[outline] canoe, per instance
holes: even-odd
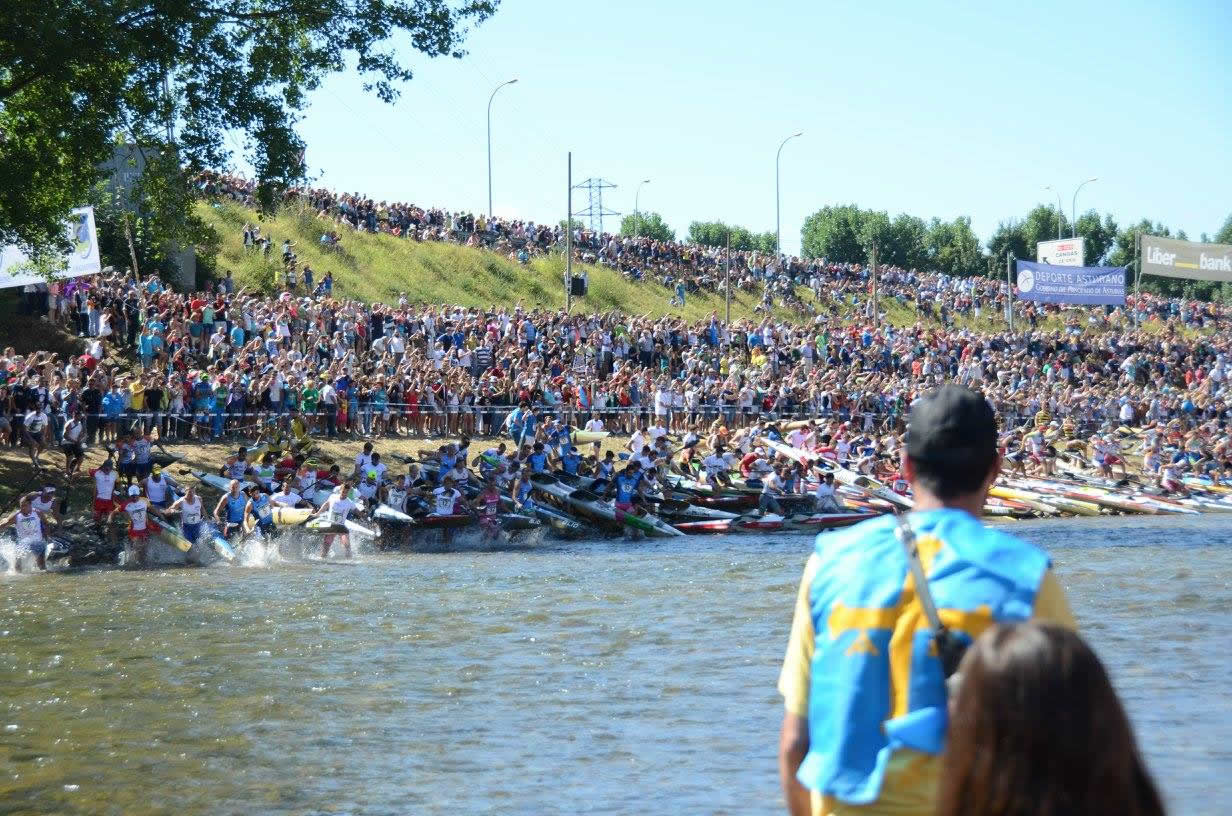
[[[191,471],[191,475],[198,479],[200,482],[220,491],[225,492],[229,491],[231,479],[215,474],[211,474],[200,471]],[[241,488],[246,490],[256,483],[249,481],[241,481]]]
[[[612,432],[606,431],[589,431],[582,430],[578,431],[573,431],[571,434],[574,444],[584,444],[602,441],[610,436]]]
[[[207,525],[207,532],[210,537],[211,544],[216,553],[225,560],[230,562],[235,560],[236,556],[234,549],[228,540],[222,536],[218,528],[211,524]]]
[[[524,531],[538,528],[542,526],[541,522],[537,519],[530,515],[519,513],[501,513],[498,517],[503,530],[510,532]]]
[[[870,495],[904,509],[913,509],[914,503],[911,498],[899,494],[872,478],[839,466],[833,466],[831,470],[836,480],[843,484],[859,488]]]
[[[536,518],[549,526],[556,532],[566,537],[573,538],[579,538],[593,531],[593,528],[573,518],[562,511],[552,508],[540,503],[532,503],[524,509],[532,513]]]
[[[373,512],[373,518],[380,521],[408,523],[413,521],[412,517],[408,514],[384,504],[379,504]]]

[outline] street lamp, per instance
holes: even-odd
[[[492,202],[492,162],[491,139],[491,109],[493,100],[497,92],[503,87],[518,82],[518,78],[514,78],[499,85],[493,90],[490,96],[487,111],[487,144],[488,166],[488,215],[490,221],[493,213]]]
[[[1057,238],[1059,241],[1062,237],[1063,205],[1059,191],[1051,185],[1044,187],[1045,190],[1056,192],[1058,203],[1058,208],[1057,212],[1058,216],[1058,223]]]
[[[797,132],[786,138],[781,142],[776,153],[776,257],[780,252],[780,245],[781,241],[780,228],[780,171],[779,173],[781,151],[787,142],[794,138],[801,136],[803,132]]]
[[[638,204],[641,186],[645,184],[650,183],[651,179],[645,179],[640,181],[635,192],[635,208],[634,212],[635,220],[635,237],[640,237],[640,210]]]
[[[1071,238],[1076,237],[1076,200],[1078,193],[1085,185],[1098,180],[1097,176],[1083,181],[1076,189],[1074,193],[1072,203]]]

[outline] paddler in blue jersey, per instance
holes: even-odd
[[[557,458],[557,463],[559,468],[564,474],[577,476],[582,457],[575,446],[569,445]]]
[[[615,499],[614,506],[618,512],[617,519],[621,518],[621,514],[637,514],[635,503],[640,498],[639,491],[642,481],[642,475],[640,467],[637,463],[630,463],[613,479],[608,488],[608,495],[614,495]],[[625,526],[625,539],[636,540],[642,538],[642,531]]]
[[[920,400],[910,409],[903,472],[913,491],[915,510],[901,520],[890,514],[840,531],[821,534],[804,570],[778,688],[786,703],[779,748],[780,777],[789,812],[795,816],[931,816],[935,811],[941,751],[947,730],[947,684],[965,646],[992,624],[1036,618],[1075,628],[1073,616],[1045,553],[1032,545],[979,522],[986,495],[1000,470],[995,412],[980,394],[958,385],[945,385]]]
[[[489,447],[475,457],[472,464],[478,468],[481,477],[485,480],[493,476],[502,465],[506,450],[506,444],[502,442],[495,447]]]
[[[213,514],[215,520],[222,528],[224,538],[231,538],[234,534],[242,532],[245,513],[248,503],[248,497],[240,489],[240,482],[236,479],[232,479],[226,492],[222,496],[216,505]]]
[[[542,442],[535,442],[532,453],[527,457],[527,462],[530,466],[533,473],[546,473],[548,468],[548,463],[549,459],[547,454],[544,450],[544,446]]]
[[[256,531],[267,538],[271,537],[275,534],[276,530],[272,512],[273,508],[268,495],[261,491],[257,485],[251,485],[247,490],[248,500],[245,506],[244,515],[244,525],[246,532],[251,533]]]

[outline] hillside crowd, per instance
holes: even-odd
[[[395,435],[500,434],[519,405],[579,426],[592,418],[613,432],[631,432],[657,420],[673,431],[702,428],[717,419],[734,430],[762,417],[835,417],[869,433],[897,428],[914,396],[946,379],[981,388],[999,411],[1005,428],[1026,424],[1041,413],[1089,431],[1106,424],[1171,426],[1219,440],[1227,434],[1232,350],[1228,333],[1186,339],[1175,322],[1148,332],[1034,331],[986,333],[921,324],[904,329],[819,315],[807,321],[743,320],[726,327],[716,313],[701,321],[502,307],[467,309],[436,304],[368,304],[326,297],[251,294],[222,280],[208,292],[173,292],[154,277],[141,282],[115,275],[56,288],[47,294],[47,317],[86,337],[87,353],[66,359],[50,352],[0,354],[1,390],[10,444],[23,444],[42,432],[44,445],[61,444],[72,416],[81,416],[81,442],[109,442],[137,421],[164,440],[259,435],[272,423],[304,434]]]

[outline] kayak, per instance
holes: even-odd
[[[815,513],[810,515],[790,517],[786,520],[789,527],[810,531],[817,530],[834,529],[853,525],[868,519],[878,517],[881,513],[872,513],[861,512],[857,513]]]
[[[234,549],[228,540],[222,536],[219,530],[214,525],[208,525],[207,531],[211,538],[211,543],[214,549],[220,557],[227,561],[234,561],[236,557]]]
[[[502,529],[509,532],[523,531],[527,530],[536,529],[542,526],[539,520],[530,515],[518,513],[501,513],[498,517],[500,521]]]
[[[191,475],[198,479],[200,482],[223,492],[228,492],[230,488],[231,479],[215,474],[211,474],[200,471],[191,471]],[[241,489],[245,490],[254,485],[255,483],[248,481],[240,481]]]
[[[575,444],[584,444],[602,441],[611,435],[609,431],[582,431],[573,431],[571,435]]]
[[[556,532],[568,538],[579,538],[584,536],[593,529],[589,526],[554,508],[538,503],[532,503],[523,508],[528,512],[532,513],[538,520],[549,525]]]
[[[447,515],[428,515],[414,519],[414,523],[418,526],[426,528],[437,528],[448,529],[469,526],[477,523],[477,517],[471,514],[451,514]]]
[[[147,517],[158,530],[160,540],[186,554],[192,547],[192,542],[185,538],[176,526],[150,513]]]
[[[785,518],[776,514],[767,514],[760,517],[743,517],[731,521],[732,528],[750,531],[762,531],[767,532],[780,531],[788,525]]]
[[[379,521],[389,521],[407,523],[413,521],[413,518],[408,514],[384,504],[379,504],[373,512],[373,518]]]
[[[378,533],[349,519],[345,520],[342,525],[334,524],[327,519],[318,517],[306,522],[305,528],[322,534],[349,534],[365,536],[372,538],[378,537]]]
[[[696,505],[690,502],[676,499],[663,499],[658,504],[659,515],[669,517],[674,521],[692,521],[719,520],[736,518],[738,514],[715,508]]]
[[[732,532],[733,519],[715,519],[679,522],[674,525],[677,530],[687,534],[718,534]]]
[[[274,523],[281,526],[290,526],[303,524],[308,520],[314,511],[310,508],[298,508],[282,506],[274,506],[271,510]]]

